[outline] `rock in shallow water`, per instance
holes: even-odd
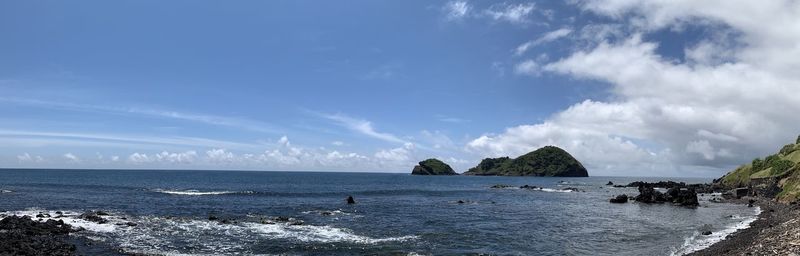
[[[628,197],[626,194],[622,194],[610,199],[610,203],[627,203],[629,198]]]

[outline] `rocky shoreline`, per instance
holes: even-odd
[[[750,200],[755,200],[755,204],[761,207],[762,212],[754,222],[747,228],[739,230],[729,235],[723,240],[714,244],[707,248],[688,254],[693,256],[714,255],[800,255],[800,205],[794,204],[785,204],[769,199],[754,197],[742,197],[744,198],[726,200],[726,202],[748,204]]]

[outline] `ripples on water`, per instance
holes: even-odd
[[[612,206],[607,199],[616,194],[637,195],[635,188],[613,188],[605,185],[609,180],[617,184],[624,184],[641,178],[596,177],[583,178],[487,177],[435,177],[394,174],[252,172],[175,171],[25,170],[2,170],[0,174],[0,215],[36,215],[40,212],[56,216],[55,211],[61,211],[65,222],[87,229],[79,234],[134,252],[180,254],[258,254],[281,253],[296,254],[463,254],[474,253],[530,255],[659,255],[682,254],[707,246],[735,230],[749,225],[758,209],[743,206],[708,202],[709,196],[702,196],[700,208],[691,209],[667,205],[648,205],[633,203]],[[88,210],[103,210],[111,213],[109,223],[97,224],[78,219],[78,215]],[[540,189],[491,189],[494,184],[535,185]],[[279,215],[303,221],[303,225],[268,221]],[[355,196],[357,204],[348,206],[343,200],[349,195]],[[679,179],[691,183],[710,181],[699,179]],[[706,228],[714,232],[711,236],[699,235]],[[584,192],[568,192],[567,186]],[[216,216],[218,220],[209,220],[209,215]],[[225,225],[220,220],[232,220]]]

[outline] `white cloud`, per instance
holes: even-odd
[[[518,74],[534,76],[538,76],[541,72],[539,64],[536,61],[528,59],[516,65],[514,71]]]
[[[128,162],[135,164],[154,163],[179,164],[193,164],[198,157],[196,151],[190,150],[191,151],[179,152],[173,152],[163,151],[159,153],[148,155],[145,153],[140,153],[136,152],[128,156]]]
[[[535,8],[535,5],[532,3],[510,4],[505,3],[491,6],[490,8],[484,11],[486,15],[494,20],[499,21],[505,21],[509,22],[513,24],[526,24],[530,22],[528,19],[530,15]]]
[[[408,142],[392,134],[379,132],[375,130],[371,122],[366,120],[353,118],[342,114],[333,114],[331,115],[320,115],[323,117],[330,120],[335,121],[339,125],[367,136],[389,142],[404,144]]]
[[[331,142],[332,145],[337,146],[341,146],[345,145],[345,143],[341,141],[335,141]]]
[[[466,1],[449,1],[442,8],[447,20],[453,21],[462,19],[467,16],[471,12],[472,6]]]
[[[468,144],[468,149],[497,154],[517,154],[544,145],[551,144],[563,147],[577,156],[586,164],[596,168],[604,166],[597,175],[642,175],[638,170],[644,163],[660,173],[654,175],[716,175],[732,166],[771,152],[797,136],[797,125],[800,121],[800,103],[796,96],[800,86],[800,52],[800,2],[792,1],[642,1],[609,0],[579,2],[585,10],[616,19],[624,28],[605,26],[606,35],[593,38],[581,36],[592,43],[561,59],[517,69],[549,72],[608,83],[613,96],[604,101],[584,101],[556,114],[539,124],[512,127],[500,134],[489,134],[479,137]],[[731,31],[729,37],[701,39],[700,43],[687,47],[687,60],[682,62],[658,54],[658,42],[644,40],[646,34],[666,28],[677,29],[686,25],[707,26]],[[622,40],[608,40],[609,35]],[[701,174],[696,170],[713,171]]]
[[[208,159],[212,162],[219,163],[229,163],[233,162],[237,159],[236,158],[232,152],[229,152],[224,149],[212,149],[205,152]]]
[[[209,125],[232,127],[259,132],[270,133],[274,133],[279,129],[270,124],[246,118],[231,117],[214,115],[179,112],[170,110],[129,107],[121,107],[81,104],[58,101],[53,101],[34,99],[16,98],[0,97],[0,102],[60,110],[110,114],[115,115],[136,115],[149,118],[164,118],[201,123]]]
[[[551,31],[534,40],[524,43],[517,47],[514,51],[515,55],[519,56],[524,54],[526,52],[532,47],[546,43],[554,41],[567,36],[572,33],[573,30],[568,28],[562,28],[557,30]]]
[[[26,152],[26,153],[17,156],[19,162],[32,162],[39,163],[44,161],[44,158],[40,156],[33,156]]]
[[[80,163],[81,161],[81,159],[75,155],[71,153],[67,153],[62,156],[67,159],[68,162],[75,163]]]
[[[401,147],[385,150],[381,150],[375,153],[374,156],[376,159],[380,161],[381,165],[387,165],[399,163],[403,163],[411,161],[411,154],[414,149],[414,145],[411,143],[407,143]]]

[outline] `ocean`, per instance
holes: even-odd
[[[450,255],[473,254],[508,255],[679,255],[705,247],[737,229],[746,227],[759,212],[758,207],[710,202],[711,195],[700,195],[700,207],[693,209],[664,204],[610,204],[608,199],[617,194],[638,195],[636,188],[613,188],[605,183],[626,184],[633,181],[675,180],[690,183],[708,183],[710,179],[672,178],[596,177],[582,178],[534,177],[414,176],[407,174],[363,173],[140,170],[8,170],[0,170],[0,216],[49,214],[55,217],[59,211],[66,222],[87,229],[75,234],[124,251],[173,255],[354,255]],[[108,223],[98,224],[79,219],[77,215],[92,210],[108,212]],[[490,188],[495,184],[539,186],[544,189]],[[357,204],[348,205],[344,199],[352,195]],[[585,192],[564,191],[568,186]],[[701,235],[704,230],[713,231],[712,235]]]

